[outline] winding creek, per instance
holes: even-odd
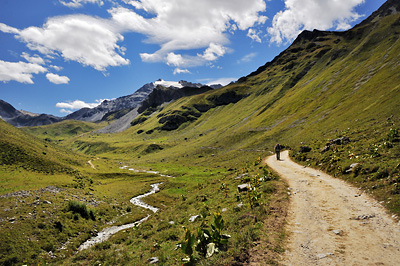
[[[132,223],[119,226],[114,226],[104,229],[95,236],[85,242],[81,244],[78,250],[83,250],[88,248],[98,243],[100,243],[106,240],[114,234],[122,230],[138,226],[139,225],[148,219],[152,215],[148,215],[142,219]],[[138,196],[131,199],[130,202],[135,205],[153,211],[155,214],[158,210],[158,208],[152,206],[142,201],[141,199],[157,192],[160,190],[159,187],[162,183],[151,184],[152,189],[147,193]]]

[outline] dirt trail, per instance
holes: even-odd
[[[381,205],[362,192],[339,179],[334,178],[320,171],[299,165],[290,160],[287,150],[281,153],[281,161],[277,161],[274,155],[269,157],[264,161],[288,182],[291,201],[289,212],[287,228],[288,236],[287,250],[283,256],[281,263],[287,265],[400,265],[400,226],[389,216]]]

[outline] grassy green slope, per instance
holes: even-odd
[[[112,265],[144,265],[150,257],[157,256],[164,265],[181,265],[182,251],[174,249],[183,239],[182,225],[193,231],[212,222],[212,213],[227,208],[223,215],[226,225],[224,232],[232,235],[226,252],[198,261],[200,265],[224,265],[246,263],[246,256],[253,251],[254,241],[258,243],[267,263],[276,264],[276,259],[282,251],[283,227],[287,202],[284,184],[258,164],[257,158],[269,155],[275,143],[279,142],[292,148],[294,157],[301,163],[318,167],[370,191],[395,213],[400,213],[399,167],[400,147],[399,142],[400,114],[399,33],[400,15],[396,14],[364,23],[347,32],[305,32],[285,51],[254,73],[229,86],[199,95],[182,98],[154,112],[145,120],[118,134],[86,134],[72,137],[68,132],[65,136],[64,145],[75,151],[102,158],[93,162],[97,168],[89,171],[93,182],[88,189],[73,192],[83,197],[82,193],[98,199],[103,196],[105,203],[95,210],[98,221],[85,221],[76,215],[85,227],[80,230],[71,225],[72,214],[65,209],[57,213],[57,219],[70,228],[66,236],[57,232],[55,236],[64,238],[50,247],[38,247],[43,261],[69,265],[90,265],[99,261]],[[127,205],[118,206],[132,196],[146,191],[146,184],[163,180],[164,184],[160,192],[146,199],[161,210],[140,228],[118,234],[106,242],[86,251],[71,255],[81,241],[90,235],[90,227],[103,228],[102,221],[108,221],[116,213],[129,220],[146,213],[126,214]],[[238,195],[236,186],[243,182],[254,182],[264,175],[269,179],[254,191],[260,192],[259,207],[250,208],[251,194]],[[156,170],[177,178],[163,178],[152,175],[140,176],[119,168],[114,159],[136,169]],[[319,152],[329,140],[344,136],[349,137],[351,142],[345,145],[333,145],[324,153]],[[208,216],[193,223],[188,223],[188,217],[201,213]],[[296,153],[300,145],[310,146],[313,150],[308,153]],[[68,257],[49,259],[48,250]],[[67,239],[71,242],[66,251],[57,250]],[[232,178],[244,173],[250,174],[243,181]],[[64,205],[59,199],[56,203],[60,211]],[[46,228],[53,230],[54,226],[43,221]],[[67,191],[63,197],[71,198],[72,191]],[[245,202],[244,207],[237,207],[238,200]],[[348,172],[352,163],[359,164]],[[72,233],[83,232],[77,237]]]
[[[84,165],[86,157],[55,146],[52,144],[41,140],[16,128],[1,120],[0,123],[0,165],[2,174],[1,185],[1,191],[2,193],[15,191],[23,187],[24,189],[31,188],[39,188],[48,185],[71,183],[76,170]]]
[[[23,131],[29,133],[49,142],[61,143],[72,138],[78,137],[84,134],[92,131],[102,127],[105,124],[97,124],[88,122],[73,120],[66,120],[61,122],[43,126],[27,127],[21,128]]]

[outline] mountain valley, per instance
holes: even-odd
[[[80,110],[63,118],[47,118],[36,123],[38,116],[21,112],[5,102],[0,102],[0,115],[6,122],[0,120],[0,174],[0,234],[3,241],[0,245],[0,265],[42,264],[66,265],[146,265],[156,259],[159,265],[255,265],[261,261],[267,265],[280,265],[291,233],[285,230],[291,199],[287,182],[263,162],[271,154],[276,143],[288,150],[292,159],[303,166],[316,168],[345,181],[380,202],[398,223],[400,212],[400,71],[400,1],[389,0],[378,10],[352,29],[343,32],[303,31],[286,50],[250,74],[224,87],[205,86],[181,81],[181,88],[147,84],[133,94],[104,102],[96,108]],[[120,231],[105,241],[85,250],[78,251],[80,245],[106,228],[136,222],[146,217],[150,217],[139,226]],[[157,208],[157,213],[129,203],[132,198],[147,193],[154,183],[161,183],[159,191],[142,199],[148,204]],[[346,251],[336,250],[338,256]],[[25,115],[32,119],[25,123]]]

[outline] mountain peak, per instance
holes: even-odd
[[[399,13],[400,11],[400,1],[398,0],[388,0],[377,10],[370,15],[369,17],[359,24],[360,25],[364,25],[364,24],[372,22],[377,19],[395,14]]]

